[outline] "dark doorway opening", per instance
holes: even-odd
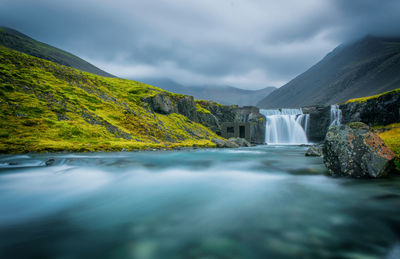
[[[239,126],[239,137],[241,138],[245,138],[245,126]]]
[[[234,127],[227,127],[227,133],[234,133]]]

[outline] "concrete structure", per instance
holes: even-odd
[[[221,136],[228,139],[232,137],[240,138],[244,138],[248,141],[251,142],[250,129],[250,123],[248,122],[226,122],[222,123],[221,127],[222,133],[221,131]]]

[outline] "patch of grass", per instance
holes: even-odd
[[[384,127],[380,127],[381,131],[382,131],[379,135],[384,141],[387,146],[395,153],[397,161],[400,162],[400,123],[394,123],[396,124],[391,124]]]
[[[196,103],[196,111],[199,112],[207,114],[211,114],[212,113],[208,110],[204,108],[198,103]]]
[[[360,102],[366,102],[368,100],[378,98],[384,95],[392,93],[399,92],[400,90],[400,88],[399,88],[397,89],[396,89],[382,93],[377,95],[364,97],[351,99],[346,101],[345,103]]]

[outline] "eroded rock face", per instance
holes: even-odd
[[[370,177],[375,178],[386,176],[393,168],[395,154],[384,144],[383,140],[364,123],[357,122],[346,125],[334,126],[329,129],[325,138],[322,150],[325,164],[332,175],[349,176],[349,177],[362,178]]]

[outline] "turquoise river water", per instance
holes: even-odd
[[[307,147],[293,146],[258,146],[253,148],[191,150],[156,152],[134,152],[75,154],[51,154],[0,156],[0,258],[205,258],[400,258],[400,176],[381,180],[359,180],[328,177],[321,158],[303,156]],[[55,159],[54,165],[46,166],[44,162],[51,157]]]

